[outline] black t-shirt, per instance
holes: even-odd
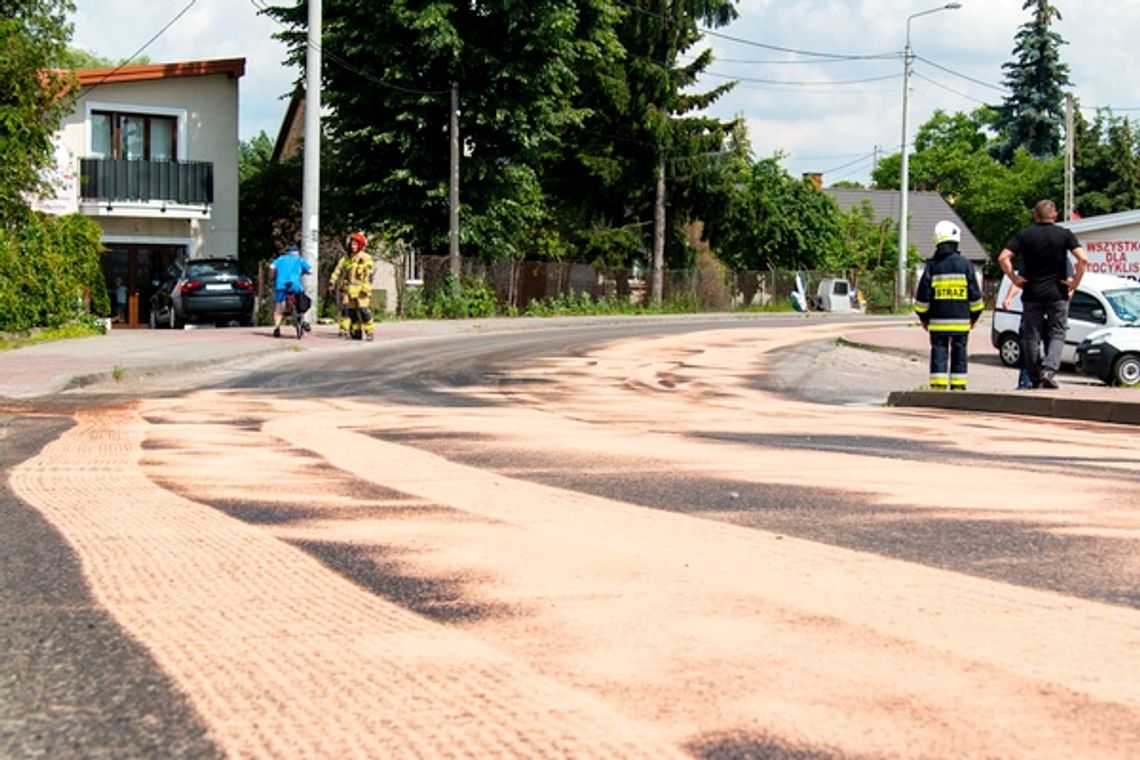
[[[1051,223],[1036,223],[1021,230],[1007,243],[1006,248],[1021,258],[1020,274],[1028,281],[1022,295],[1023,302],[1049,302],[1067,299],[1068,294],[1066,285],[1068,252],[1081,246],[1072,231]]]

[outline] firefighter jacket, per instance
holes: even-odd
[[[984,304],[980,288],[971,263],[958,252],[957,243],[949,241],[938,244],[935,254],[927,263],[916,292],[914,309],[920,319],[931,333],[968,333],[983,311]]]
[[[358,308],[367,308],[370,303],[374,263],[370,255],[361,249],[349,260],[343,276],[343,288],[350,306]]]

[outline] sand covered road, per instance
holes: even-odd
[[[789,401],[761,390],[766,354],[794,339],[782,330],[727,330],[614,343],[580,355],[531,364],[482,387],[451,389],[455,403],[396,405],[377,400],[296,401],[244,392],[204,392],[79,414],[77,426],[12,473],[13,490],[47,517],[76,549],[96,597],[184,690],[225,753],[249,757],[782,757],[1131,757],[1140,752],[1140,616],[1136,603],[1140,533],[1140,450],[1130,429],[1065,424],[1063,445],[1047,445],[1063,427],[1047,422]],[[783,509],[785,525],[819,511],[855,530],[970,520],[1014,539],[1001,556],[901,558],[765,528],[755,515]],[[1060,593],[1045,582],[1001,582],[1006,566],[1047,564],[1059,576],[1080,572],[1075,557],[1044,554],[1040,536],[1113,543],[1121,604],[1108,591]],[[1095,478],[1076,476],[1068,461],[1100,452]]]

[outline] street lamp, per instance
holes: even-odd
[[[961,8],[961,3],[951,2],[940,6],[911,14],[906,19],[906,42],[904,50],[904,66],[902,107],[901,166],[899,233],[898,265],[895,302],[896,311],[900,310],[902,303],[902,295],[906,286],[906,268],[908,244],[908,204],[909,182],[908,133],[908,97],[910,68],[913,56],[910,41],[910,21],[917,17],[942,11]]]

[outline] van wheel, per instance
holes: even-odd
[[[1008,367],[1014,368],[1019,365],[1021,357],[1021,344],[1020,337],[1015,333],[1004,333],[999,340],[999,355],[1003,364]]]
[[[1113,379],[1117,385],[1126,386],[1135,386],[1140,384],[1140,357],[1133,355],[1127,355],[1118,359],[1114,367],[1113,374]]]

